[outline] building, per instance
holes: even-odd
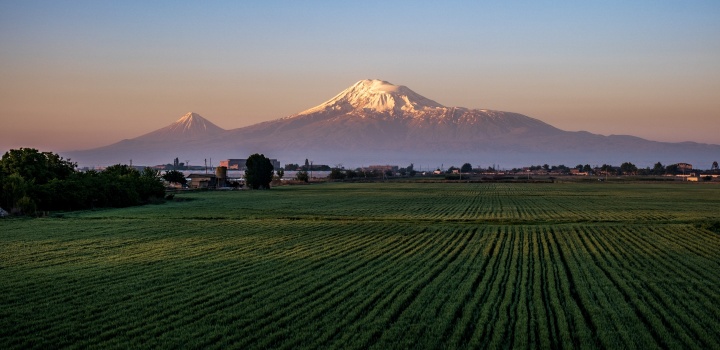
[[[221,160],[219,166],[223,166],[230,170],[243,170],[243,171],[247,169],[246,164],[247,159],[229,159],[225,160]],[[280,162],[276,159],[270,159],[270,161],[273,166],[275,170],[280,169]]]
[[[399,166],[395,165],[371,165],[366,168],[366,169],[370,171],[376,170],[381,172],[392,171],[393,173],[397,173],[399,169]]]
[[[201,188],[216,188],[216,175],[212,174],[191,174],[187,177],[190,178],[190,182],[189,187],[194,189]]]
[[[691,170],[693,169],[692,164],[686,163],[677,163],[677,166],[678,170],[684,171],[687,170]]]
[[[246,168],[246,159],[228,159],[226,160],[221,160],[219,166],[223,166],[227,168],[229,170],[245,170]]]

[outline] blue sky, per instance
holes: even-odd
[[[175,1],[0,1],[0,113],[5,124],[0,133],[0,150],[22,146],[58,150],[94,147],[141,135],[168,124],[192,110],[225,128],[235,128],[289,115],[321,103],[360,79],[377,78],[406,86],[445,105],[503,110],[526,114],[567,130],[584,130],[604,134],[631,134],[655,140],[720,143],[720,1],[597,1],[589,2],[529,1],[486,2],[374,1],[353,2],[287,1],[240,2],[236,1],[183,2]]]

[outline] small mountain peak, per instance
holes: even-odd
[[[148,136],[159,140],[166,139],[196,139],[219,134],[226,131],[194,112],[189,112],[173,123],[163,128],[143,136]]]
[[[205,119],[198,114],[194,112],[188,112],[188,113],[182,116],[177,122],[185,122],[190,121],[194,119],[204,120]]]
[[[405,86],[392,84],[387,81],[376,79],[368,79],[359,81],[343,91],[330,100],[320,105],[300,113],[299,115],[304,115],[324,111],[339,111],[348,112],[352,110],[366,110],[392,114],[422,110],[429,108],[444,108],[441,104],[420,95]]]

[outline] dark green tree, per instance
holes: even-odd
[[[665,167],[665,173],[675,175],[681,173],[680,169],[677,164],[673,164],[671,165],[667,165],[669,166]]]
[[[468,173],[472,172],[472,165],[469,163],[464,163],[461,168],[460,171],[460,172],[464,173]]]
[[[182,172],[175,170],[171,170],[164,173],[162,177],[164,180],[172,183],[176,183],[184,185],[187,184],[187,180]]]
[[[629,162],[625,162],[621,164],[620,169],[621,173],[627,175],[632,175],[636,174],[638,170],[637,168],[633,163]]]
[[[256,154],[249,156],[246,162],[245,179],[248,186],[253,189],[269,189],[271,181],[273,180],[274,168],[270,160],[262,154]]]
[[[64,179],[71,175],[75,170],[76,164],[64,159],[58,155],[50,152],[40,152],[36,149],[30,148],[22,148],[18,149],[13,149],[5,153],[0,161],[0,171],[7,175],[15,173],[27,181],[31,181],[37,185],[45,184],[53,179]]]
[[[335,168],[334,170],[333,168],[328,176],[329,179],[340,180],[342,180],[346,178],[346,173],[343,171],[339,169]]]
[[[284,176],[284,169],[281,168],[276,171],[278,179],[282,179]]]
[[[298,181],[309,182],[309,179],[308,172],[303,170],[304,171],[298,171],[296,174],[296,178]]]
[[[655,163],[653,168],[652,170],[652,174],[655,175],[664,175],[666,170],[664,166],[659,162]]]

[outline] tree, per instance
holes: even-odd
[[[712,164],[711,170],[716,171],[719,169],[719,166],[717,161],[714,161]]]
[[[6,209],[10,210],[15,207],[17,203],[21,198],[25,197],[31,184],[28,184],[23,177],[16,173],[15,173],[3,178],[3,181],[0,185],[0,205]]]
[[[627,162],[623,162],[620,167],[620,171],[624,174],[632,174],[632,175],[636,174],[638,169],[637,168],[633,163]]]
[[[309,182],[309,179],[308,172],[303,170],[304,171],[298,171],[296,174],[296,178],[298,181]]]
[[[339,169],[335,168],[336,169],[332,169],[330,174],[328,176],[329,179],[340,180],[342,180],[346,178],[346,173]]]
[[[673,164],[665,167],[665,173],[675,175],[681,172],[677,164]]]
[[[262,154],[256,154],[249,156],[246,162],[245,179],[249,187],[253,189],[269,189],[271,181],[272,181],[274,168],[270,160]]]
[[[460,172],[464,173],[468,173],[472,172],[472,165],[469,163],[464,163],[461,168],[460,171]]]
[[[284,169],[281,168],[276,171],[278,179],[280,179],[281,180],[284,176]]]
[[[604,163],[600,169],[600,170],[606,174],[606,175],[613,174],[615,173],[614,169],[611,165],[605,164]]]
[[[65,179],[75,171],[76,164],[64,159],[58,155],[50,152],[40,152],[36,149],[30,148],[21,148],[19,149],[13,149],[5,153],[0,161],[0,171],[7,175],[15,173],[27,181],[31,181],[38,185],[45,184],[53,179]]]
[[[161,177],[166,181],[167,181],[171,183],[177,183],[182,185],[186,185],[187,184],[187,180],[182,172],[175,170],[169,170],[171,171],[166,171],[164,175]]]
[[[666,169],[665,168],[660,162],[658,162],[654,164],[654,166],[652,170],[652,174],[655,175],[661,175],[665,174]]]

